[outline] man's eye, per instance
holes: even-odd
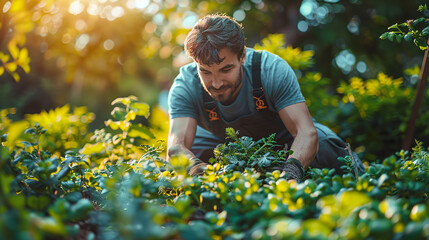
[[[208,71],[201,71],[201,73],[205,75],[210,74],[210,72]]]
[[[230,68],[226,69],[222,69],[221,71],[225,73],[226,72],[228,72],[232,69]]]

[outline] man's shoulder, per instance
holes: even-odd
[[[197,94],[197,93],[201,87],[197,71],[197,67],[195,63],[190,63],[180,67],[179,73],[176,77],[170,89],[170,94],[184,94],[186,95],[191,94]]]

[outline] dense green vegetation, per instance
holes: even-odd
[[[387,0],[373,1],[251,1],[36,1],[15,0],[1,3],[0,10],[0,197],[0,239],[286,239],[429,239],[429,150],[426,146],[429,141],[429,92],[426,88],[416,125],[415,141],[411,150],[399,150],[409,120],[422,58],[429,33],[428,8],[422,5],[416,12],[419,1],[412,2]],[[249,46],[270,51],[285,59],[295,71],[312,116],[330,127],[348,142],[364,161],[366,170],[357,177],[351,157],[339,158],[345,162],[344,174],[340,176],[330,169],[308,169],[302,182],[286,181],[278,168],[284,161],[284,151],[276,152],[272,135],[257,141],[227,128],[228,141],[216,149],[212,164],[203,176],[191,177],[185,173],[190,160],[179,156],[165,163],[165,144],[168,128],[168,118],[164,110],[156,104],[159,90],[167,88],[180,66],[189,60],[184,57],[181,45],[191,23],[199,16],[219,11],[241,19],[245,29]]]
[[[0,170],[0,237],[7,239],[54,239],[63,238],[86,239],[164,239],[178,238],[189,239],[303,239],[420,239],[429,237],[429,151],[418,142],[411,152],[401,151],[381,161],[369,163],[364,173],[356,177],[352,161],[349,156],[339,159],[345,163],[343,176],[335,175],[332,169],[308,169],[301,183],[283,178],[285,173],[274,169],[284,161],[284,152],[274,152],[275,143],[271,137],[257,141],[245,136],[239,136],[232,128],[225,131],[231,140],[217,148],[212,163],[203,176],[191,177],[185,172],[190,160],[183,157],[175,157],[168,163],[162,159],[163,143],[154,141],[162,128],[150,129],[133,122],[138,117],[149,117],[149,108],[132,96],[115,100],[111,119],[105,122],[106,127],[92,133],[86,131],[90,113],[78,108],[72,114],[61,109],[29,116],[27,121],[11,122],[9,118],[12,110],[2,110],[0,128],[2,135]],[[158,115],[155,110],[151,122],[167,122],[164,115]],[[66,126],[70,131],[66,137],[60,128]],[[64,119],[59,127],[52,123],[60,118]],[[87,123],[82,123],[81,119],[88,119]]]

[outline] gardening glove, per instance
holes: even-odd
[[[300,183],[304,176],[304,174],[303,167],[299,160],[298,160],[294,158],[289,158],[286,162],[286,163],[282,170],[286,172],[286,179],[289,180],[293,179]]]
[[[188,174],[191,176],[200,176],[204,174],[205,170],[209,164],[206,163],[197,158],[192,159],[193,163],[191,165],[188,169]]]

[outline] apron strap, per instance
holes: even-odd
[[[267,109],[266,98],[265,100],[264,89],[262,88],[261,77],[261,51],[254,51],[252,61],[252,74],[253,86],[252,93],[253,97],[255,100],[255,106],[257,111],[264,110],[262,109]]]

